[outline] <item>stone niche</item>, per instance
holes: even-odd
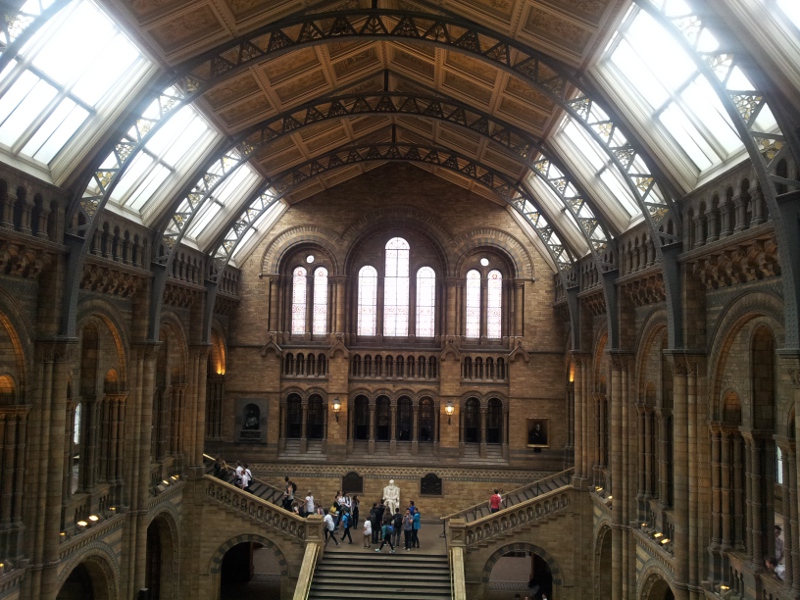
[[[360,494],[364,494],[364,482],[363,477],[356,472],[350,471],[342,479],[341,489],[352,495],[353,493]]]
[[[235,430],[237,433],[237,440],[240,442],[259,443],[266,443],[266,428],[267,400],[263,398],[240,398],[236,400]]]

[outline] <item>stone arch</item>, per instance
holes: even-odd
[[[489,583],[491,573],[494,566],[502,557],[508,554],[516,552],[530,552],[537,555],[545,561],[550,569],[555,597],[561,597],[561,589],[567,584],[564,580],[563,571],[555,558],[546,550],[534,544],[527,542],[517,542],[500,548],[490,555],[483,567],[481,575],[481,582],[485,588]]]
[[[94,600],[116,600],[119,596],[119,564],[113,551],[108,545],[97,540],[85,547],[84,552],[79,553],[65,564],[58,581],[58,588],[60,592],[68,578],[79,565],[83,565],[86,569],[91,580],[94,593]]]
[[[372,233],[386,227],[388,223],[397,224],[408,227],[426,235],[435,245],[439,252],[444,276],[450,272],[448,267],[449,263],[447,254],[442,248],[452,248],[454,244],[452,235],[439,218],[431,213],[416,208],[405,206],[395,206],[376,209],[362,217],[348,228],[340,237],[340,241],[343,246],[348,248],[348,256],[344,265],[348,265],[354,252],[360,244],[360,240],[368,238]]]
[[[459,257],[454,267],[454,272],[451,276],[459,276],[463,270],[462,266],[466,257],[485,248],[504,257],[512,271],[514,277],[529,279],[535,279],[535,272],[533,259],[527,248],[515,237],[505,231],[489,227],[472,230],[464,233],[453,239],[452,254]]]
[[[148,524],[147,536],[148,554],[150,550],[150,528],[155,527],[155,531],[159,538],[161,563],[158,570],[161,576],[158,585],[160,600],[164,600],[178,596],[178,579],[171,576],[178,572],[180,555],[180,540],[178,527],[179,517],[174,507],[170,505],[153,515]],[[150,575],[150,557],[148,555],[147,565],[147,575]],[[152,584],[146,581],[147,587],[152,589]]]
[[[225,374],[227,370],[227,341],[224,334],[223,328],[215,321],[212,325],[210,339],[211,346],[209,354],[209,372],[220,376]]]
[[[595,540],[593,556],[593,582],[594,597],[598,600],[611,597],[611,566],[610,562],[612,558],[611,549],[613,534],[609,521],[602,521],[600,525],[597,529]],[[604,572],[608,579],[605,581],[601,580]]]
[[[317,226],[303,225],[290,228],[277,235],[265,248],[261,260],[261,274],[276,274],[280,272],[280,266],[285,255],[300,244],[307,244],[318,247],[329,255],[335,269],[335,275],[340,274],[341,267],[337,259],[337,248],[341,245],[339,237],[334,231]]]
[[[28,332],[32,330],[28,321],[24,314],[20,309],[15,299],[4,290],[0,288],[0,328],[4,328],[13,351],[15,371],[13,375],[16,385],[18,397],[22,399],[26,397],[27,387],[27,374],[32,372],[32,362],[34,355],[32,342]]]
[[[674,599],[674,594],[666,576],[660,566],[654,563],[645,566],[639,579],[640,583],[640,588],[637,597],[640,600],[667,600]]]
[[[208,567],[208,573],[218,579],[222,564],[225,555],[230,549],[239,544],[249,542],[257,543],[269,549],[274,553],[280,568],[281,577],[288,577],[290,574],[289,564],[282,550],[274,542],[267,538],[258,534],[245,533],[230,539],[221,545],[213,554],[210,559]]]
[[[103,322],[113,338],[116,347],[117,357],[116,368],[118,372],[120,389],[126,389],[127,375],[127,354],[126,349],[131,347],[124,324],[125,320],[116,308],[108,302],[102,299],[92,299],[82,303],[79,307],[76,319],[76,331],[81,331],[84,323],[94,318]]]

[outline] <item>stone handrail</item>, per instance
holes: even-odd
[[[217,502],[229,510],[246,517],[260,524],[275,530],[299,542],[304,542],[310,525],[307,520],[285,510],[263,499],[242,490],[211,475],[204,475],[207,497]]]
[[[459,518],[450,520],[450,531],[449,542],[450,546],[462,546],[468,549],[517,529],[525,527],[538,521],[543,521],[570,507],[572,490],[560,488],[538,496],[509,508],[471,522]]]
[[[317,563],[322,556],[324,547],[323,540],[323,523],[321,515],[311,515],[308,519],[308,529],[306,539],[306,544],[303,561],[300,570],[292,599],[295,600],[307,600],[309,595],[313,578]]]
[[[461,546],[452,546],[449,553],[451,576],[451,596],[452,600],[466,600],[466,588],[464,564],[464,548]]]
[[[283,498],[284,490],[270,484],[258,478],[253,477],[250,484],[253,488],[255,483],[261,484],[265,488],[257,495],[268,502],[279,504]],[[209,475],[213,475],[214,461],[214,457],[204,453],[204,461],[205,473]],[[224,481],[232,484],[235,476],[234,469],[229,467],[227,475]]]
[[[502,513],[514,506],[526,502],[543,494],[571,484],[574,468],[568,469],[551,475],[520,487],[503,494],[504,499],[503,508],[498,512]],[[485,517],[491,514],[488,501],[485,501],[440,518],[446,522],[456,518],[463,519],[468,523]]]

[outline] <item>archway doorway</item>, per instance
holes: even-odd
[[[653,574],[647,578],[643,587],[642,600],[674,600],[674,595],[671,589],[665,580],[657,574]]]
[[[172,531],[168,518],[162,514],[154,519],[147,528],[147,545],[145,579],[145,586],[149,592],[148,600],[165,600],[175,597],[177,593],[175,574],[177,567],[175,563],[175,552]]]
[[[117,591],[112,568],[103,557],[95,555],[88,557],[71,571],[59,590],[56,600],[110,600],[117,597]]]
[[[225,553],[220,570],[220,600],[281,600],[281,573],[279,561],[271,549],[256,542],[247,541],[233,546]]]
[[[595,597],[597,600],[612,598],[612,533],[610,528],[604,526],[599,535],[596,544],[595,577]]]
[[[553,600],[554,580],[550,565],[542,556],[530,550],[522,549],[512,550],[500,556],[492,566],[485,595],[486,600],[505,600],[519,596],[520,600],[526,598],[530,600]]]

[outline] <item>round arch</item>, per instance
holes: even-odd
[[[116,348],[117,358],[118,388],[125,390],[127,383],[127,369],[128,356],[125,349],[131,348],[130,341],[126,333],[125,321],[117,309],[110,303],[102,299],[93,299],[80,303],[75,323],[75,331],[81,332],[85,324],[93,319],[97,319],[104,324],[112,337]]]
[[[454,269],[456,276],[463,275],[463,264],[468,256],[484,249],[501,256],[506,262],[514,277],[520,278],[533,279],[535,275],[534,263],[530,252],[518,239],[507,232],[493,228],[484,227],[466,232],[453,240],[455,246],[452,251],[455,256],[459,257]]]
[[[338,275],[342,269],[339,263],[337,248],[340,244],[339,237],[335,232],[318,226],[302,225],[287,229],[279,234],[266,246],[260,262],[262,275],[267,274],[279,273],[281,265],[287,255],[300,245],[307,245],[311,247],[316,247],[328,255],[334,267],[334,272],[330,275]]]
[[[92,600],[116,600],[119,596],[119,566],[116,557],[110,547],[102,542],[93,542],[87,546],[84,552],[79,554],[66,564],[59,578],[58,585],[59,593],[57,600],[62,598],[61,593],[70,576],[80,566],[84,567],[91,583],[93,595]]]
[[[156,594],[151,597],[161,600],[177,597],[179,588],[177,579],[173,575],[178,572],[180,551],[179,544],[179,534],[177,524],[179,517],[173,507],[167,507],[154,515],[150,520],[147,531],[146,587],[157,590]]]
[[[672,589],[660,568],[655,565],[646,566],[640,578],[641,584],[639,593],[636,597],[640,600],[674,600],[674,593]]]
[[[480,580],[484,587],[488,586],[492,570],[496,563],[504,556],[512,553],[521,552],[529,552],[537,555],[545,561],[549,567],[555,596],[561,598],[561,589],[566,583],[564,580],[562,569],[554,557],[546,550],[534,544],[526,542],[519,542],[504,546],[496,550],[487,560],[483,567]]]
[[[290,571],[289,564],[281,549],[271,540],[263,536],[256,534],[247,533],[236,536],[230,539],[221,545],[213,554],[210,559],[208,566],[208,573],[213,576],[217,585],[225,554],[232,548],[238,544],[251,542],[260,544],[262,546],[270,549],[274,554],[280,568],[280,573],[282,577],[290,577]]]

